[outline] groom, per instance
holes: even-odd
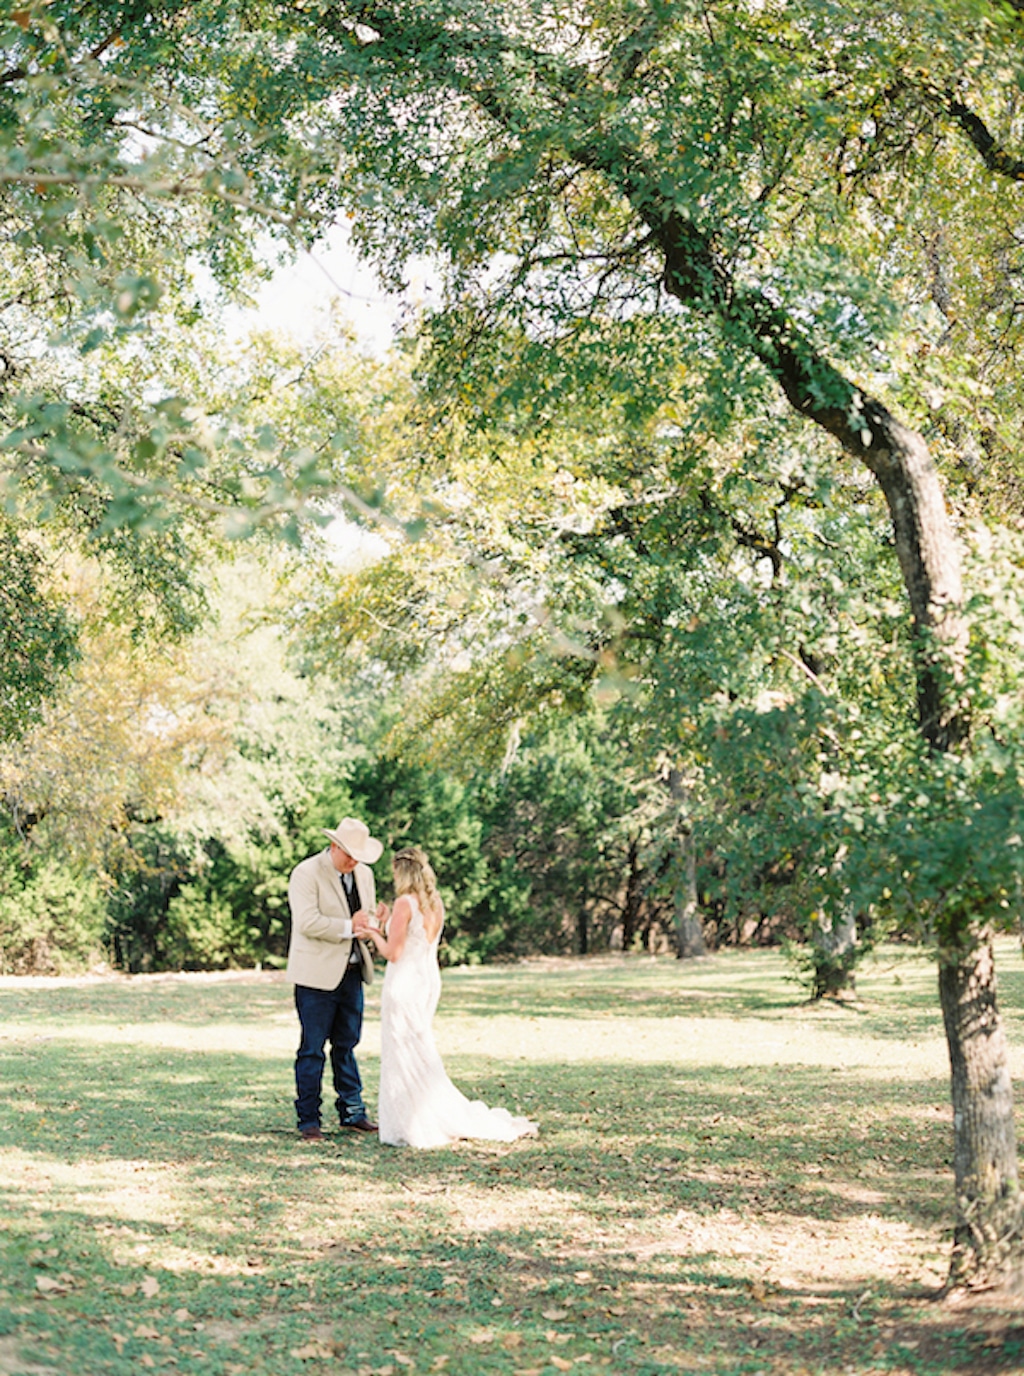
[[[354,939],[353,925],[375,911],[375,884],[371,866],[380,856],[384,847],[361,821],[345,817],[334,830],[323,829],[331,847],[302,861],[291,873],[288,892],[291,915],[291,933],[286,974],[294,985],[295,1003],[301,1027],[301,1039],[295,1062],[296,1106],[299,1135],[306,1141],[322,1141],[321,1088],[328,1040],[338,1115],[343,1128],[364,1132],[377,1131],[367,1114],[354,1049],[361,1036],[364,996],[362,987],[373,979],[373,961],[364,943]]]

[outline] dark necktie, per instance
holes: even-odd
[[[352,872],[342,875],[342,884],[350,914],[354,916],[360,905],[360,901]],[[359,948],[354,939],[350,950],[349,965],[356,965],[360,963]]]
[[[360,906],[358,893],[356,887],[353,875],[350,873],[343,875],[343,887],[351,916],[354,915]]]

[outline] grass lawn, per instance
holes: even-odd
[[[932,964],[912,952],[886,951],[862,973],[856,1005],[808,1007],[776,952],[727,952],[695,964],[635,956],[529,962],[516,967],[446,971],[437,1035],[450,1073],[465,1091],[540,1119],[540,1138],[414,1154],[348,1133],[306,1145],[294,1135],[291,1072],[298,1031],[289,988],[277,974],[0,981],[0,1190],[0,1375],[83,1376],[144,1372],[333,1376],[406,1373],[700,1372],[728,1374],[1024,1372],[1024,1315],[991,1308],[951,1309],[932,1298],[944,1275],[952,1206],[948,1073]],[[1000,947],[1001,993],[1017,1082],[1024,1082],[1024,964],[1010,941]],[[377,983],[359,1058],[373,1103],[377,1085]]]

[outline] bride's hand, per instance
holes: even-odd
[[[375,915],[378,924],[381,928],[386,924],[390,916],[390,911],[386,903],[382,901],[377,904]]]

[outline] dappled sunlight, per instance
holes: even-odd
[[[812,1225],[798,1215],[767,1215],[753,1219],[743,1213],[724,1208],[711,1217],[680,1209],[659,1233],[629,1239],[628,1250],[644,1260],[660,1257],[714,1255],[722,1262],[734,1261],[742,1263],[741,1274],[756,1275],[762,1283],[784,1289],[860,1285],[873,1282],[939,1284],[933,1270],[941,1261],[929,1232],[867,1212],[837,1222],[817,1220]]]
[[[807,1066],[866,1068],[882,1075],[901,1076],[912,1071],[925,1075],[941,1075],[946,1067],[946,1050],[940,1034],[911,1047],[885,1038],[846,1032],[813,1015],[795,1015],[786,1025],[750,1017],[739,1020],[724,1015],[713,1018],[714,1036],[709,1038],[709,1019],[676,1016],[654,1020],[624,1011],[603,1020],[561,1017],[554,1026],[498,1014],[482,1020],[444,1013],[437,1022],[438,1042],[454,1054],[480,1052],[497,1041],[507,1055],[537,1062],[614,1061],[625,1063],[734,1067]]]

